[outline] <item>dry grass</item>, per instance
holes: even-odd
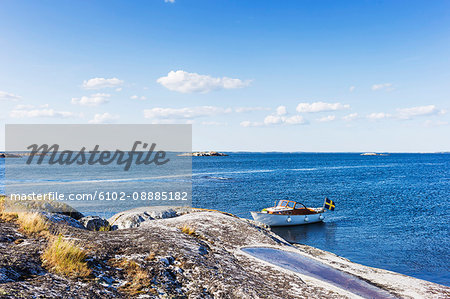
[[[183,225],[183,226],[179,228],[183,234],[184,233],[187,234],[191,236],[197,236],[196,232],[194,228],[186,224]]]
[[[90,275],[91,271],[88,267],[86,260],[86,252],[77,246],[73,241],[65,240],[61,236],[52,239],[42,255],[43,266],[54,273],[70,277],[86,277]]]
[[[4,212],[0,212],[0,219],[6,222],[14,222],[16,221],[18,217],[18,213]]]
[[[142,293],[152,292],[150,293],[157,291],[150,287],[150,279],[147,272],[143,269],[133,260],[122,259],[120,260],[112,260],[112,265],[119,268],[123,269],[125,273],[125,276],[128,281],[126,284],[118,288],[119,291],[127,294],[133,296]]]
[[[0,197],[0,217],[3,221],[14,222],[19,225],[19,230],[28,235],[45,237],[48,241],[47,245],[41,257],[43,261],[43,266],[54,273],[74,278],[79,277],[86,277],[90,275],[91,271],[87,265],[85,251],[77,246],[73,241],[64,240],[62,236],[56,237],[50,234],[49,230],[50,226],[49,222],[39,213],[23,212],[14,213],[5,211],[5,197]],[[23,242],[23,239],[17,239],[16,244]]]
[[[214,241],[209,239],[203,235],[197,232],[194,228],[187,224],[185,224],[181,227],[178,228],[182,231],[181,232],[193,237],[206,241],[212,244],[214,244]]]
[[[6,222],[12,222],[16,220],[18,216],[17,213],[6,212],[5,209],[5,203],[6,197],[2,195],[0,197],[0,219]]]
[[[29,235],[39,235],[39,234],[47,236],[49,228],[49,224],[42,215],[38,213],[33,213],[21,212],[18,213],[17,222],[19,225],[21,231]]]
[[[153,252],[149,253],[149,254],[146,258],[146,260],[151,261],[155,259],[156,255],[156,253],[154,252]]]
[[[111,226],[109,225],[105,226],[100,227],[98,231],[111,231]]]
[[[44,232],[48,232],[49,227],[48,223],[42,215],[38,213],[22,212],[7,212],[5,208],[5,197],[0,197],[0,219],[6,222],[15,222],[19,225],[19,229],[23,232],[29,235],[40,234]]]

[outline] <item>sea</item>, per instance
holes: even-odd
[[[401,153],[373,156],[363,156],[358,153],[262,153],[236,152],[224,157],[192,157],[192,206],[225,211],[246,218],[251,218],[250,212],[274,205],[277,200],[284,199],[299,201],[310,207],[321,207],[326,196],[337,204],[335,211],[326,213],[325,222],[294,227],[281,227],[271,229],[290,243],[304,244],[328,251],[364,265],[390,270],[437,283],[450,286],[450,154],[419,154]],[[5,177],[4,168],[4,159],[0,159],[0,193],[4,192]],[[170,177],[171,183],[186,184],[186,177]],[[143,180],[127,181],[127,186],[142,186]],[[146,173],[134,172],[135,177],[149,177]],[[124,209],[118,204],[113,211]],[[81,211],[88,215],[90,211]]]

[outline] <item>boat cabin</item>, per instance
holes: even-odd
[[[307,208],[304,204],[290,200],[281,200],[273,207],[265,209],[269,214],[293,215],[303,215],[316,214],[319,212],[314,209],[311,208]]]

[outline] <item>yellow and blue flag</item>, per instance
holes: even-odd
[[[327,198],[325,198],[324,208],[325,208],[329,210],[334,211],[335,209],[335,203],[331,200]]]

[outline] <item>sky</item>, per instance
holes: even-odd
[[[204,0],[98,1],[24,1],[1,0],[0,5],[0,150],[4,148],[4,124],[85,124],[116,123],[121,124],[182,123],[193,124],[193,150],[313,152],[450,152],[450,1],[280,1]]]

